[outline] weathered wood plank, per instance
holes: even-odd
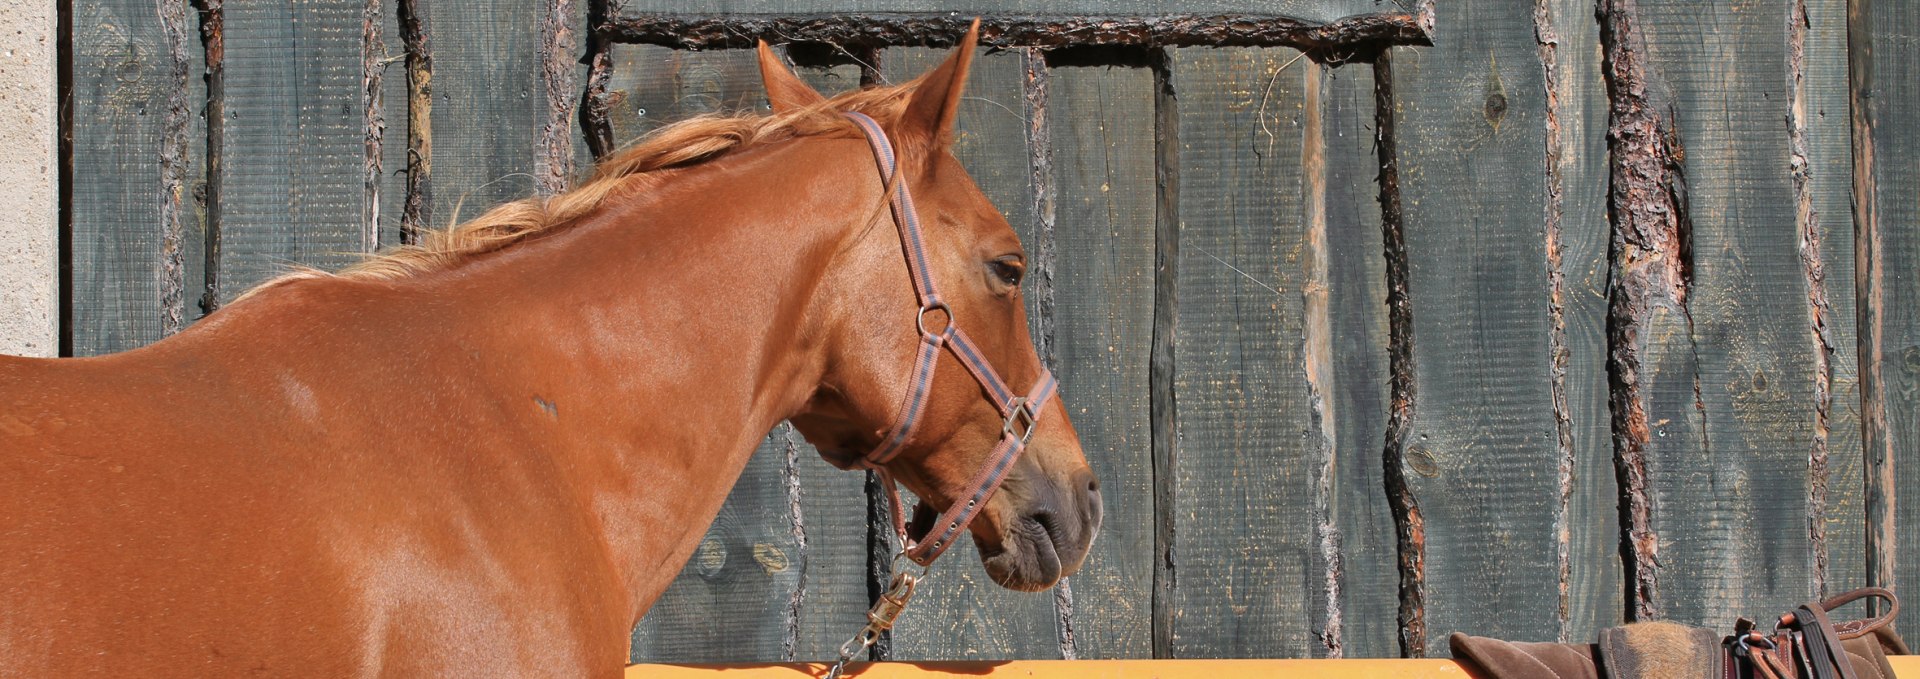
[[[1072,621],[1080,658],[1144,657],[1150,654],[1150,588],[1153,576],[1154,483],[1149,455],[1148,352],[1152,331],[1154,269],[1154,162],[1152,73],[1144,68],[1070,66],[1051,69],[1049,100],[1057,193],[1059,262],[1056,277],[1057,360],[1063,398],[1101,484],[1105,507],[1104,529],[1081,573],[1072,579],[1076,605]]]
[[[1920,184],[1920,167],[1910,160],[1920,155],[1920,64],[1912,56],[1920,46],[1920,7],[1910,3],[1855,0],[1866,24],[1854,49],[1865,48],[1866,97],[1857,91],[1853,103],[1869,116],[1871,151],[1869,195],[1874,218],[1859,225],[1867,239],[1866,284],[1861,290],[1862,371],[1871,363],[1878,373],[1877,399],[1884,406],[1884,417],[1869,431],[1868,460],[1883,455],[1894,484],[1875,483],[1893,509],[1881,519],[1892,526],[1892,544],[1880,543],[1891,553],[1892,571],[1879,576],[1905,594],[1920,591],[1920,497],[1895,497],[1904,489],[1920,488],[1920,276],[1920,201],[1916,201],[1911,188]],[[1920,613],[1910,610],[1902,615],[1903,630],[1920,623]]]
[[[617,148],[669,124],[700,114],[756,110],[765,111],[766,103],[751,50],[726,50],[711,52],[691,52],[646,45],[614,45],[609,56],[614,64],[608,88],[608,115]]]
[[[947,551],[936,578],[926,583],[893,632],[893,660],[936,659],[1042,659],[1062,657],[1056,631],[1054,596],[1013,592],[994,584],[980,565],[977,551],[969,539]],[[1025,69],[1023,55],[1013,52],[976,55],[960,112],[953,151],[979,187],[1021,235],[1030,259],[1035,256],[1032,188],[1022,101]],[[890,82],[903,83],[936,66],[951,50],[905,48],[882,52],[881,67]],[[1028,296],[1029,316],[1039,313]]]
[[[1561,352],[1552,357],[1558,386],[1556,423],[1569,438],[1559,445],[1564,534],[1560,641],[1572,642],[1596,638],[1599,630],[1622,623],[1625,603],[1619,547],[1618,491],[1612,458],[1606,365],[1607,262],[1610,233],[1606,214],[1608,101],[1600,72],[1599,36],[1590,1],[1546,0],[1535,4],[1536,41],[1542,45],[1542,64],[1553,77],[1542,85],[1547,88],[1548,212],[1558,222],[1553,241],[1559,256],[1549,258],[1550,277],[1557,270],[1551,311],[1562,327]]]
[[[405,3],[415,3],[421,0],[392,0],[381,16],[380,34],[382,42],[380,56],[382,114],[384,126],[380,159],[381,163],[378,192],[379,208],[376,241],[381,248],[401,244],[409,192],[410,118],[411,94],[409,65],[405,60],[408,47],[408,35],[402,30],[401,15]],[[423,34],[432,28],[423,27]]]
[[[1313,636],[1311,610],[1321,605],[1325,587],[1314,511],[1319,451],[1301,434],[1310,427],[1303,356],[1303,280],[1306,275],[1302,165],[1306,71],[1318,69],[1292,49],[1174,50],[1171,66],[1178,101],[1180,250],[1174,390],[1178,403],[1175,506],[1156,508],[1173,514],[1179,570],[1172,598],[1171,654],[1177,657],[1307,657],[1325,653]]]
[[[313,3],[234,3],[226,6],[226,108],[222,210],[221,274],[228,298],[285,270],[290,263],[333,268],[351,261],[355,253],[364,251],[364,132],[361,90],[362,1],[333,0]]]
[[[1806,272],[1800,261],[1788,142],[1787,1],[1739,6],[1648,0],[1638,6],[1650,64],[1670,91],[1684,172],[1690,317],[1675,340],[1697,360],[1690,398],[1704,420],[1700,445],[1669,449],[1647,460],[1661,568],[1660,607],[1668,619],[1720,628],[1753,611],[1786,610],[1811,595],[1806,485],[1815,411]]]
[[[1802,0],[1806,12],[1801,73],[1804,88],[1792,110],[1804,129],[1809,218],[1819,238],[1817,251],[1823,274],[1819,280],[1828,308],[1823,317],[1825,347],[1830,351],[1831,381],[1827,441],[1828,459],[1824,525],[1826,568],[1823,583],[1825,593],[1837,593],[1865,585],[1865,482],[1860,424],[1853,245],[1854,227],[1850,211],[1850,159],[1848,109],[1846,0]]]
[[[554,1],[482,0],[471,2],[429,1],[424,18],[433,35],[433,189],[432,226],[437,228],[478,216],[496,204],[537,194],[541,131],[548,118],[542,54],[544,5]]]
[[[1411,275],[1417,409],[1405,459],[1409,481],[1426,521],[1426,650],[1438,654],[1452,630],[1514,638],[1552,637],[1558,627],[1557,541],[1550,509],[1558,499],[1555,423],[1551,408],[1547,260],[1540,233],[1545,207],[1544,84],[1529,5],[1443,4],[1439,24],[1452,27],[1451,39],[1433,49],[1395,51],[1394,68],[1400,174]]]
[[[793,529],[794,518],[785,471],[789,441],[784,424],[770,433],[753,455],[689,562],[634,630],[630,657],[633,661],[682,662],[735,662],[784,658],[793,617],[793,596],[806,565]]]
[[[72,355],[97,355],[136,347],[163,337],[160,269],[162,188],[159,155],[172,72],[166,42],[153,3],[134,0],[80,0],[72,8],[72,163],[70,257],[72,270],[68,334]]]
[[[1387,332],[1385,271],[1377,180],[1379,166],[1374,147],[1374,83],[1372,70],[1362,65],[1331,69],[1322,79],[1325,192],[1325,236],[1327,251],[1328,318],[1331,328],[1332,366],[1326,396],[1334,439],[1333,519],[1339,531],[1341,564],[1341,653],[1346,657],[1389,657],[1397,654],[1397,581],[1394,524],[1382,490],[1380,455],[1387,403]]]

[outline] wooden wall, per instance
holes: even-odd
[[[955,152],[1019,231],[1034,260],[1027,297],[1037,346],[1057,374],[1106,496],[1107,525],[1085,570],[1049,595],[1018,595],[990,584],[968,544],[944,561],[882,651],[895,659],[1443,655],[1448,632],[1576,641],[1625,619],[1657,616],[1722,627],[1868,582],[1915,585],[1920,502],[1898,502],[1920,465],[1920,121],[1920,10],[1889,0],[1623,0],[1504,2],[1435,3],[1432,47],[1396,47],[1374,63],[1327,64],[1328,47],[997,49],[977,59]],[[592,26],[696,6],[580,0],[526,2],[73,0],[66,353],[103,354],[158,340],[289,263],[330,266],[513,198],[562,190],[601,142],[622,143],[692,113],[765,107],[751,53],[618,43]],[[717,661],[827,658],[857,627],[886,561],[867,479],[831,469],[786,425],[771,431],[689,565],[634,633],[635,660]],[[797,50],[802,75],[825,92],[908,79],[938,61],[940,49]],[[1307,25],[1401,7],[1377,0],[1221,2],[1194,11],[1288,14]],[[765,12],[1019,10],[1022,3],[838,2],[781,2]],[[1650,267],[1674,267],[1655,304],[1635,296]],[[1643,223],[1670,237],[1642,243]]]

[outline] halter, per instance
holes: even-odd
[[[890,141],[878,123],[862,113],[845,113],[865,134],[875,156],[883,184],[893,186],[889,201],[919,305],[916,322],[920,340],[903,412],[878,446],[853,466],[875,471],[887,493],[894,529],[904,545],[904,557],[925,568],[951,546],[997,490],[1031,438],[1041,412],[1058,386],[1051,372],[1045,369],[1028,394],[1016,395],[989,365],[964,331],[958,328],[951,311],[939,296],[929,268],[921,228],[906,181],[893,181],[899,165]],[[924,415],[940,351],[947,348],[976,380],[1003,418],[1002,435],[987,463],[970,481],[966,491],[936,520],[931,531],[919,542],[909,536],[896,482],[885,466],[904,448]],[[930,313],[941,326],[937,331],[928,326]]]

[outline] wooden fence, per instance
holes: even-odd
[[[1085,570],[1049,595],[1015,594],[990,585],[965,545],[941,566],[880,654],[899,659],[1386,656],[1445,652],[1446,633],[1577,640],[1624,619],[1658,617],[1719,626],[1872,581],[1903,586],[1920,574],[1913,507],[1896,496],[1920,477],[1920,6],[1888,0],[1600,0],[1454,0],[1202,0],[1169,19],[1143,1],[1049,3],[988,0],[938,7],[913,0],[781,0],[742,15],[736,3],[591,0],[65,0],[64,351],[79,356],[122,350],[164,337],[289,262],[329,266],[512,198],[560,190],[607,149],[690,113],[763,106],[749,41],[778,41],[823,91],[907,78],[932,65],[965,14],[988,14],[990,50],[976,62],[956,152],[1035,253],[1029,293],[1036,342],[1057,373],[1107,500],[1107,525]],[[871,480],[828,468],[788,426],[771,433],[683,574],[633,634],[635,660],[730,661],[826,658],[855,628],[887,564]]]

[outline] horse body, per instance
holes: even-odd
[[[914,302],[898,249],[869,219],[883,194],[864,142],[851,135],[801,136],[629,177],[560,227],[466,256],[461,263],[394,277],[299,276],[273,283],[173,337],[131,352],[87,359],[0,359],[0,675],[72,676],[132,670],[146,676],[614,675],[625,662],[630,630],[691,554],[763,433],[784,418],[810,418],[809,437],[831,455],[877,436],[893,406],[871,407],[904,390]],[[1048,488],[1090,480],[1057,400],[1048,442],[1072,458],[1030,455],[972,532],[1024,589],[1044,585],[1077,566],[1092,532],[1061,517],[1097,522],[1097,500]],[[955,385],[936,396],[940,423],[896,471],[925,499],[942,503],[978,460],[935,452],[950,441],[991,444],[998,421],[975,422],[977,391]],[[1004,341],[989,348],[1002,363],[1030,348],[1015,297]],[[1027,564],[1035,539],[1055,558],[1048,572]]]

